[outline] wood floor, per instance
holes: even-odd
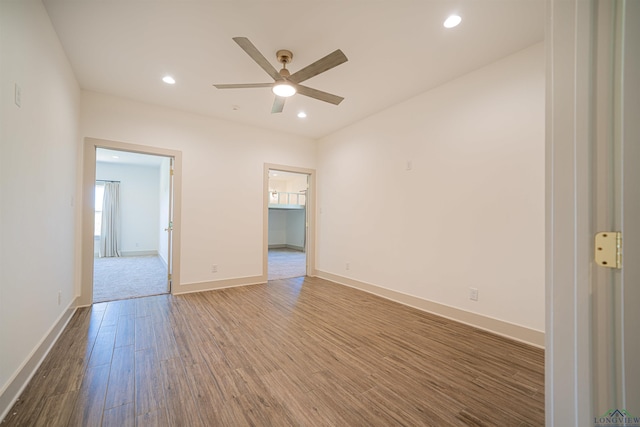
[[[352,289],[316,278],[298,278],[258,285],[179,296],[164,295],[103,303],[79,310],[1,426],[381,426],[544,426],[543,351]]]

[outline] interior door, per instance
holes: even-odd
[[[596,95],[598,99],[595,125],[598,129],[596,148],[596,227],[601,231],[622,231],[622,269],[597,266],[594,271],[593,312],[594,426],[608,425],[616,417],[627,417],[628,422],[614,425],[640,426],[640,340],[637,332],[640,327],[640,215],[640,50],[637,45],[640,38],[640,1],[619,0],[614,2],[600,2],[598,12],[599,29],[596,84],[599,88]]]

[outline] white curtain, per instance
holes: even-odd
[[[120,183],[114,182],[106,182],[105,184],[102,211],[101,228],[99,257],[120,257],[120,195]]]

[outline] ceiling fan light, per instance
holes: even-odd
[[[296,92],[296,90],[294,86],[287,82],[278,82],[273,86],[272,90],[275,95],[282,97],[288,97],[293,96]]]

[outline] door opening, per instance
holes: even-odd
[[[168,293],[171,289],[172,189],[172,157],[100,148],[96,148],[95,175],[95,199],[93,261],[93,303]]]
[[[275,280],[307,276],[307,215],[309,183],[309,174],[274,169],[270,169],[268,175],[268,280]]]

